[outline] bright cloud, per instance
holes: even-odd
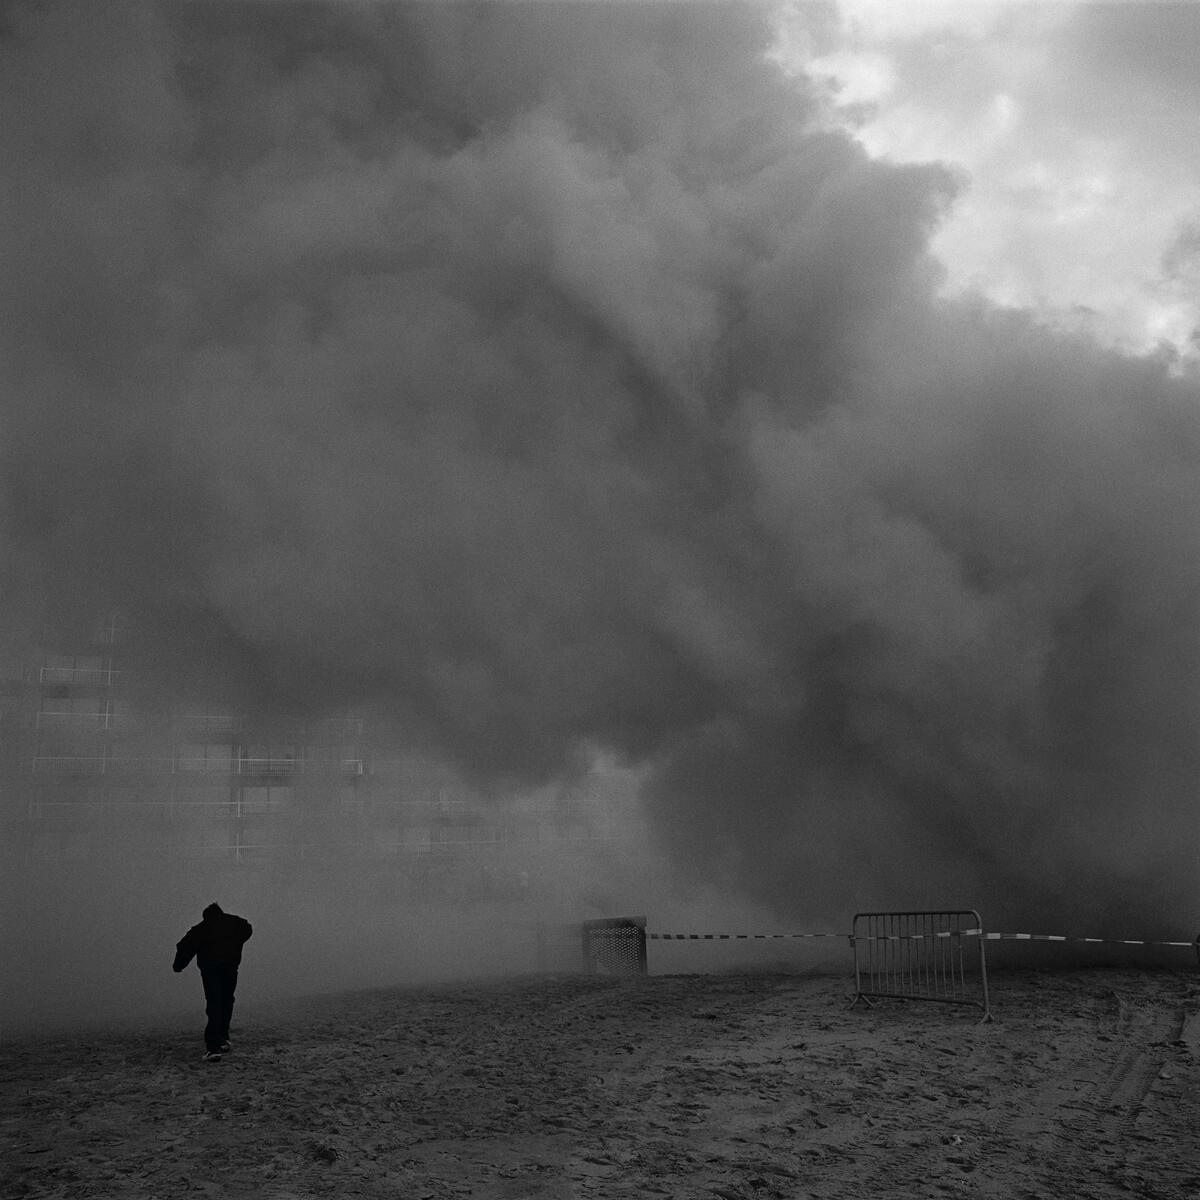
[[[1058,325],[1082,328],[1124,349],[1147,350],[1165,342],[1187,359],[1199,354],[1200,302],[1193,282],[1172,268],[1173,252],[1200,214],[1200,110],[1194,76],[1180,61],[1180,44],[1200,45],[1200,6],[1175,4],[1019,3],[1007,0],[944,3],[838,0],[838,23],[811,44],[792,34],[781,57],[827,86],[831,112],[875,156],[903,162],[940,161],[961,169],[968,183],[931,245],[947,269],[946,290],[979,292],[1001,305],[1033,309]]]

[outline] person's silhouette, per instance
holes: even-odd
[[[252,925],[242,917],[226,913],[214,901],[203,910],[201,923],[191,927],[177,945],[173,968],[176,973],[182,972],[194,956],[202,977],[206,1004],[207,1022],[204,1033],[206,1051],[204,1057],[207,1061],[219,1061],[223,1053],[230,1049],[229,1028],[243,944],[252,936]]]

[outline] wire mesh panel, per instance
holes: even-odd
[[[645,975],[647,971],[645,917],[624,917],[585,921],[582,926],[583,970],[589,974]]]
[[[854,918],[852,937],[855,966],[855,1004],[861,999],[869,1004],[872,998],[894,998],[910,1000],[928,1000],[975,1006],[982,1010],[985,1020],[991,1020],[982,923],[976,910],[943,910],[935,911],[857,913]]]

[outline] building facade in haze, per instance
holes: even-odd
[[[0,680],[0,754],[6,851],[33,860],[93,859],[142,852],[160,858],[288,869],[349,861],[407,893],[519,895],[553,857],[560,865],[564,852],[588,853],[624,837],[636,792],[627,773],[599,769],[573,784],[500,800],[484,798],[446,766],[386,744],[362,714],[341,711],[306,717],[248,712],[206,696],[155,693],[140,666],[136,633],[110,617],[81,634],[45,630],[19,653],[8,653]]]

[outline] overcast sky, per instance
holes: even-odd
[[[1081,0],[836,0],[837,18],[815,29],[810,5],[794,5],[784,23],[781,60],[826,80],[837,115],[873,153],[900,161],[938,160],[963,169],[966,184],[932,243],[948,270],[947,290],[977,289],[1001,304],[1028,307],[1117,344],[1143,349],[1163,343],[1194,359],[1200,318],[1200,77],[1194,57],[1200,41],[1200,6],[1188,0]]]

